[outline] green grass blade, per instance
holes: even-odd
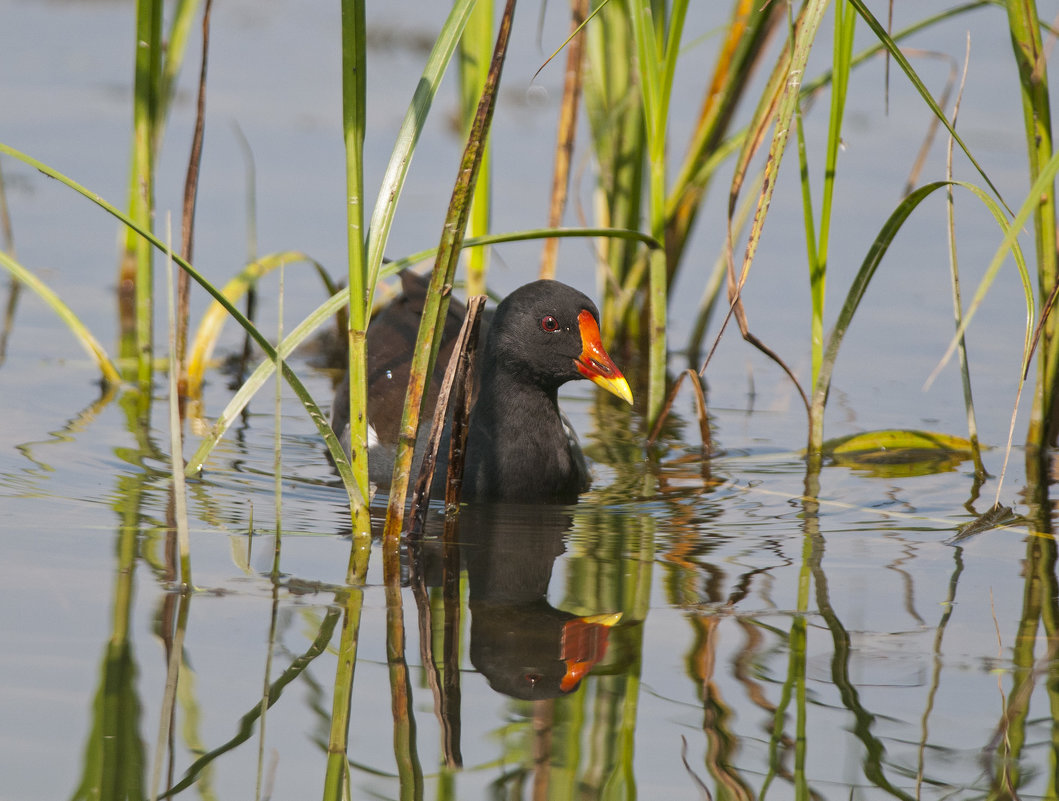
[[[312,265],[321,279],[329,295],[335,294],[338,290],[322,266],[312,258],[298,251],[285,251],[267,255],[250,263],[220,290],[232,305],[236,304],[257,281],[275,269],[290,263],[302,261]],[[204,314],[196,331],[188,359],[186,393],[193,397],[199,394],[205,371],[228,315],[224,307],[215,300]]]
[[[669,16],[668,28],[666,35],[663,60],[660,65],[660,106],[659,111],[661,118],[657,121],[663,127],[662,132],[664,141],[664,133],[668,126],[669,110],[678,57],[681,51],[683,29],[689,4],[688,0],[673,0]]]
[[[771,143],[765,168],[764,185],[752,223],[738,283],[742,285],[755,254],[775,186],[776,178],[789,137],[791,126],[800,98],[800,76],[804,75],[806,65],[819,26],[828,4],[825,0],[811,0],[804,7],[798,20],[792,31],[789,60],[787,67],[774,74],[786,77],[782,82],[783,89],[776,102],[773,139]],[[765,108],[756,115],[762,120],[770,116]],[[744,161],[748,158],[744,154],[740,159]]]
[[[824,170],[823,191],[816,253],[817,261],[810,265],[811,274],[810,279],[812,302],[812,340],[813,383],[818,372],[823,348],[823,321],[829,248],[830,228],[838,154],[841,144],[841,131],[849,80],[856,19],[847,2],[838,2],[835,7],[835,26],[831,91],[831,100]]]
[[[1042,41],[1036,3],[1009,0],[1006,4],[1012,45],[1020,79],[1026,149],[1029,163],[1029,176],[1039,190],[1039,202],[1035,204],[1033,215],[1038,277],[1041,305],[1051,295],[1059,277],[1059,260],[1056,249],[1057,226],[1054,179],[1043,182],[1037,180],[1052,154],[1054,146],[1047,66],[1047,50]],[[1027,442],[1032,448],[1039,449],[1056,440],[1057,401],[1059,394],[1059,348],[1054,345],[1059,323],[1054,314],[1049,314],[1042,308],[1043,337],[1038,361],[1037,378]]]
[[[76,315],[61,299],[58,295],[32,273],[5,252],[0,249],[0,265],[9,271],[14,278],[34,292],[57,314],[96,363],[101,371],[105,382],[112,385],[118,385],[121,381],[120,374],[103,347]]]
[[[597,19],[584,30],[587,36],[585,59],[586,70],[583,80],[583,98],[591,133],[593,154],[599,166],[598,190],[602,199],[597,213],[601,225],[619,228],[634,229],[641,228],[645,138],[640,87],[635,76],[635,61],[629,54],[635,49],[629,16],[622,2],[602,2],[596,5]],[[612,339],[623,327],[633,336],[640,319],[635,314],[623,319],[617,312],[620,299],[614,288],[623,286],[638,260],[636,250],[620,240],[601,242],[600,281],[605,293],[600,299],[602,332],[605,339]]]
[[[819,226],[814,224],[805,138],[800,107],[796,115],[803,201],[803,212],[806,228],[811,306],[810,321],[810,386],[815,385],[820,372],[824,348],[824,321],[830,232],[835,178],[851,64],[856,18],[846,0],[840,0],[835,6],[829,119],[827,131]],[[822,434],[824,411],[827,395],[814,395],[809,410],[809,438],[811,458],[817,458]]]
[[[350,337],[350,394],[351,446],[359,445],[363,458],[358,460],[366,471],[366,425],[355,431],[352,422],[364,417],[353,413],[356,408],[365,408],[366,372],[361,368],[354,369],[354,358],[362,365],[366,362],[366,330],[367,318],[382,265],[385,249],[396,208],[416,146],[442,78],[474,6],[474,0],[457,0],[438,34],[402,124],[382,181],[367,232],[366,253],[366,278],[357,292],[353,291],[354,281],[350,281],[352,303],[362,302],[362,316],[350,317],[350,330],[360,332]]]
[[[709,82],[706,86],[697,122],[685,157],[678,170],[667,200],[667,251],[671,278],[675,275],[709,183],[717,166],[737,148],[739,136],[722,141],[738,103],[744,96],[755,69],[765,56],[770,34],[784,15],[783,4],[772,3],[762,7],[752,0],[736,0]]]
[[[666,228],[666,154],[669,102],[687,6],[686,0],[678,0],[672,4],[668,27],[661,18],[655,20],[655,11],[650,0],[638,0],[631,11],[632,31],[637,50],[648,158],[648,191],[650,230],[655,240],[664,241]],[[649,334],[648,398],[645,416],[650,425],[660,416],[665,401],[667,357],[666,332],[669,270],[664,249],[650,251],[647,255]]]
[[[160,88],[159,129],[159,136],[164,129],[165,121],[171,108],[177,81],[184,59],[192,25],[202,0],[180,0],[175,5],[166,42]]]
[[[810,0],[802,6],[797,20],[791,20],[788,42],[771,74],[739,155],[729,194],[727,235],[726,244],[730,252],[734,249],[733,222],[739,195],[746,178],[751,160],[763,141],[769,127],[774,130],[763,172],[762,186],[750,227],[740,270],[737,276],[733,257],[729,254],[729,311],[707,359],[707,364],[732,315],[736,317],[743,337],[784,370],[796,387],[808,411],[810,403],[792,371],[777,354],[750,333],[741,294],[755,256],[771,202],[781,162],[789,140],[791,127],[801,100],[801,80],[820,24],[828,6],[827,0]]]
[[[188,475],[194,475],[203,468],[206,460],[233,422],[238,419],[250,401],[273,374],[276,366],[275,360],[265,358],[255,369],[235,394],[210,428],[208,435],[203,438],[195,452],[189,459],[186,471]],[[348,300],[347,291],[341,290],[329,298],[295,327],[276,348],[277,355],[285,361],[298,347],[323,325],[327,323]]]
[[[896,32],[889,34],[890,38],[894,43],[899,42],[942,22],[947,22],[958,16],[986,6],[995,6],[998,0],[974,0],[945,10],[934,15],[923,18]],[[885,42],[878,42],[854,55],[850,65],[855,67],[860,65],[887,49]],[[803,95],[814,94],[832,81],[832,73],[829,69],[817,77],[804,83],[803,88]]]
[[[933,375],[937,373],[951,357],[974,315],[984,299],[992,282],[1010,250],[1015,258],[1029,303],[1027,311],[1029,323],[1028,327],[1032,329],[1033,310],[1032,305],[1033,292],[1028,270],[1018,244],[1018,237],[1036,208],[1048,186],[1054,181],[1059,169],[1059,151],[1042,168],[1036,180],[1027,193],[1026,198],[1009,224],[1004,227],[1005,234],[982,278],[961,323]],[[975,189],[958,182],[954,185]],[[1029,353],[1024,358],[1028,361]]]

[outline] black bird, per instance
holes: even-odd
[[[571,503],[588,487],[589,475],[575,435],[560,411],[556,395],[560,385],[584,377],[632,404],[632,395],[628,383],[601,344],[597,306],[582,293],[560,282],[542,279],[518,288],[498,305],[484,333],[484,346],[479,352],[475,402],[470,419],[462,497],[467,501],[501,501]],[[413,347],[426,294],[426,280],[407,271],[400,274],[404,292],[374,318],[367,332],[368,368],[369,472],[373,483],[387,485],[392,472],[398,429]],[[462,304],[451,302],[430,393],[424,405],[424,416],[432,414],[443,369],[448,362],[463,314]],[[340,383],[332,411],[332,427],[348,449],[348,379]],[[444,477],[445,442],[435,476]]]

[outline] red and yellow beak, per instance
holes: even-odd
[[[609,630],[621,620],[622,613],[611,613],[571,619],[564,626],[561,647],[561,657],[568,667],[560,683],[561,692],[568,693],[575,689],[595,664],[602,660],[606,652]]]
[[[628,383],[602,345],[599,329],[595,318],[590,311],[584,310],[579,313],[578,319],[583,348],[576,362],[580,374],[608,391],[623,399],[631,405],[634,399]]]

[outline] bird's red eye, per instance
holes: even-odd
[[[549,315],[542,318],[540,324],[543,331],[551,333],[559,330],[560,326],[559,321],[553,316]]]

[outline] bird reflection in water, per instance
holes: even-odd
[[[573,692],[606,654],[609,631],[621,618],[620,612],[578,616],[555,607],[546,598],[555,561],[565,551],[564,538],[573,521],[569,508],[545,505],[503,505],[469,505],[460,512],[455,548],[446,555],[448,570],[458,569],[457,558],[468,573],[470,622],[470,661],[496,691],[521,700],[542,700]],[[425,572],[438,579],[436,560],[425,554]]]
[[[545,699],[572,692],[605,655],[610,628],[621,618],[620,613],[580,617],[552,606],[546,596],[556,558],[564,552],[563,539],[573,520],[568,510],[544,506],[508,507],[502,508],[465,509],[460,520],[460,540],[470,588],[469,607],[471,612],[470,659],[495,691],[524,700]]]

